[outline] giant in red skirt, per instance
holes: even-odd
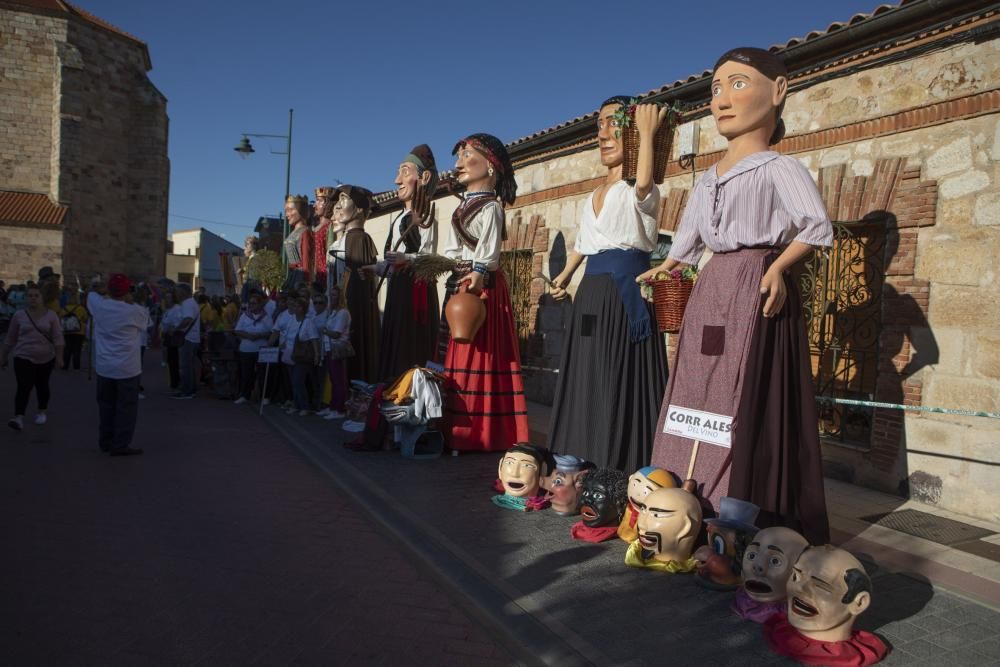
[[[504,272],[489,272],[484,291],[487,316],[471,344],[457,343],[449,337],[445,359],[445,375],[449,380],[445,405],[449,445],[453,450],[472,451],[504,451],[519,442],[527,442],[529,438],[527,411],[513,311]],[[449,281],[449,292],[455,286]]]

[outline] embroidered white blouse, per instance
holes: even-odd
[[[657,246],[658,230],[657,214],[660,200],[659,189],[654,185],[643,201],[637,199],[635,187],[622,179],[610,186],[605,196],[604,204],[599,215],[594,214],[594,192],[586,200],[574,249],[582,255],[593,255],[605,250],[614,249],[652,251]]]
[[[494,271],[498,268],[502,249],[502,240],[501,227],[504,221],[504,210],[499,201],[492,201],[486,205],[468,222],[467,229],[469,234],[478,239],[478,244],[474,250],[467,248],[456,234],[453,225],[449,225],[449,234],[447,244],[443,252],[445,256],[453,259],[468,260],[486,265],[488,270]]]

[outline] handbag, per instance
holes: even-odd
[[[299,333],[301,330],[302,323],[300,323],[299,328],[293,341],[292,358],[293,363],[298,364],[313,364],[315,359],[313,347],[311,341],[303,341],[299,339]]]
[[[341,360],[350,358],[356,355],[355,349],[348,338],[343,338],[341,339],[331,339],[330,355],[333,360]]]
[[[170,348],[178,348],[182,347],[185,341],[187,334],[197,321],[197,319],[193,319],[186,329],[182,331],[175,329],[166,334],[164,341],[165,345]]]

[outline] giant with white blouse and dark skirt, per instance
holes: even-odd
[[[652,138],[665,112],[652,105],[638,105],[635,120],[640,135],[639,162],[634,184],[622,179],[624,150],[616,112],[630,100],[619,96],[602,103],[598,119],[598,145],[602,162],[608,169],[607,181],[586,200],[574,248],[563,271],[553,279],[553,297],[561,300],[576,269],[586,260],[585,274],[576,291],[571,318],[566,331],[549,431],[549,448],[554,452],[577,455],[600,466],[632,472],[649,463],[660,403],[668,376],[664,339],[656,330],[649,306],[643,299],[634,278],[650,268],[650,252],[657,247],[659,192],[652,179]]]
[[[785,131],[780,116],[787,87],[785,67],[775,55],[759,49],[743,48],[728,52],[717,62],[713,76],[711,109],[721,134],[729,140],[726,156],[702,175],[692,190],[667,260],[656,271],[697,264],[706,248],[714,253],[699,275],[686,309],[677,345],[677,356],[662,404],[651,464],[685,474],[693,462],[693,478],[716,509],[722,495],[747,500],[761,507],[758,526],[785,525],[801,532],[813,545],[829,541],[815,398],[803,311],[790,268],[817,248],[832,245],[832,226],[815,183],[807,169],[796,160],[769,150]]]
[[[514,202],[516,190],[511,162],[503,143],[489,134],[474,134],[457,143],[453,152],[457,157],[455,172],[458,182],[467,188],[463,202],[454,213],[445,255],[461,262],[448,283],[448,298],[465,282],[470,292],[483,294],[486,306],[486,319],[471,343],[457,343],[448,337],[444,365],[447,379],[445,412],[449,448],[458,451],[504,451],[516,443],[528,441],[528,418],[513,310],[504,272],[500,268],[501,245],[506,236],[503,205]]]
[[[399,166],[396,179],[397,194],[405,209],[392,221],[384,248],[385,270],[389,272],[382,328],[378,377],[380,381],[390,382],[415,365],[424,366],[428,360],[436,362],[439,330],[439,304],[436,282],[417,280],[409,264],[416,256],[437,253],[437,220],[431,217],[414,221],[413,204],[419,189],[432,198],[438,182],[435,158],[430,148],[423,144],[410,151]],[[401,237],[403,246],[397,250],[396,245]]]

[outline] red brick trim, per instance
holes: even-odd
[[[895,227],[887,230],[884,280],[881,293],[881,326],[878,343],[879,355],[874,400],[907,405],[920,405],[922,401],[922,383],[912,378],[912,370],[907,368],[914,354],[911,339],[913,328],[927,327],[927,312],[929,304],[929,282],[914,278],[915,257],[917,252],[917,227],[933,225],[936,221],[937,181],[922,181],[920,167],[907,168],[905,159],[899,158],[879,159],[869,177],[847,177],[845,164],[820,169],[819,180],[820,191],[831,217],[840,220],[856,220],[871,214],[885,211],[895,217]],[[896,464],[904,441],[904,414],[898,410],[876,409],[873,415],[869,460],[878,469],[888,471]]]
[[[777,151],[787,154],[796,154],[924,128],[994,113],[1000,111],[1000,88],[909,109],[879,117],[845,125],[787,137],[776,146]],[[511,208],[513,209],[589,192],[597,187],[605,178],[598,177],[531,193],[518,197]],[[725,152],[721,150],[697,155],[694,166],[696,171],[703,171],[717,162]],[[688,172],[675,161],[668,162],[667,177],[677,176]]]

